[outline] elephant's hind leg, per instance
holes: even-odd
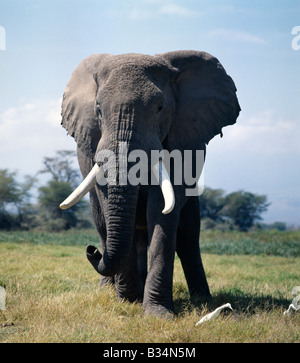
[[[177,238],[176,251],[180,259],[187,282],[191,297],[198,297],[202,300],[209,300],[211,297],[200,253],[200,243],[199,239],[200,235],[200,214],[198,197],[191,197],[187,202],[181,211],[179,226],[177,232]]]

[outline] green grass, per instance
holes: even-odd
[[[268,230],[244,233],[235,231],[231,232],[213,231],[210,230],[201,232],[201,252],[206,253],[233,255],[269,255],[287,257],[300,257],[300,231],[289,231],[281,232],[274,230]],[[71,230],[57,233],[53,232],[19,231],[6,232],[0,231],[0,242],[28,243],[38,245],[42,245],[85,246],[90,243],[97,245],[99,240],[95,230]]]
[[[171,321],[144,316],[141,305],[117,301],[113,287],[108,287],[99,291],[99,277],[87,261],[84,246],[89,243],[98,244],[98,239],[94,231],[70,231],[62,233],[12,232],[0,232],[0,286],[5,286],[7,295],[5,311],[0,311],[0,342],[162,342],[166,343],[229,342],[300,342],[300,313],[295,313],[289,318],[283,315],[293,297],[291,293],[293,287],[300,286],[300,260],[299,253],[292,257],[291,251],[299,251],[299,232],[262,232],[254,234],[209,232],[202,233],[203,261],[213,298],[209,304],[201,304],[190,300],[179,259],[175,259],[174,280],[174,298],[177,317]],[[218,306],[227,302],[231,303],[234,311],[224,313],[215,321],[195,327],[197,321]],[[268,248],[262,248],[262,244],[268,244]]]
[[[257,231],[244,233],[235,231],[231,232],[213,231],[203,231],[201,234],[201,248],[203,252],[208,253],[235,255],[268,255],[288,257],[300,257],[300,231],[287,231],[281,232],[274,230],[265,230],[263,231]]]
[[[70,230],[57,233],[58,232],[49,232],[27,231],[14,231],[8,232],[4,231],[0,231],[0,242],[28,243],[38,245],[51,245],[74,246],[84,246],[90,243],[98,244],[99,240],[96,230],[78,230],[74,229]]]

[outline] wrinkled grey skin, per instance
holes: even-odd
[[[117,144],[121,141],[129,143],[129,151],[142,148],[150,157],[150,150],[205,150],[206,145],[215,135],[220,134],[222,127],[236,123],[240,109],[236,96],[235,85],[216,58],[204,52],[190,51],[176,51],[154,56],[135,54],[116,55],[100,54],[91,56],[83,60],[74,72],[65,90],[62,107],[62,124],[77,142],[79,165],[84,178],[94,166],[96,153],[102,150],[117,151]],[[169,214],[163,215],[164,200],[159,186],[102,186],[97,185],[90,193],[90,201],[103,255],[93,246],[87,246],[87,257],[97,271],[103,276],[101,285],[113,281],[119,298],[142,301],[145,312],[160,316],[169,316],[174,312],[172,288],[174,256],[176,251],[181,261],[190,293],[203,298],[210,298],[210,293],[200,255],[199,242],[200,220],[198,197],[185,197],[185,186],[173,185],[176,200],[174,210]]]

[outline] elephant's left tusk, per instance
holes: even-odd
[[[96,163],[90,172],[78,187],[72,192],[68,198],[63,201],[60,205],[60,208],[65,210],[71,207],[81,200],[81,199],[96,185],[98,177],[100,179],[103,174],[102,168],[99,167]]]
[[[168,173],[162,161],[159,161],[154,165],[152,169],[155,176],[158,181],[161,188],[165,203],[165,206],[162,212],[163,214],[167,214],[171,213],[174,207],[175,203],[175,197],[173,187],[170,180]]]

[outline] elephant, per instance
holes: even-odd
[[[182,154],[189,149],[194,157],[197,149],[206,154],[206,146],[213,137],[222,133],[222,128],[235,123],[241,109],[236,95],[237,91],[234,82],[217,59],[206,52],[190,50],[151,55],[131,53],[118,55],[104,54],[95,54],[84,59],[73,72],[64,92],[61,111],[62,119],[61,124],[76,141],[79,166],[84,179],[82,183],[61,205],[62,210],[69,208],[89,192],[92,214],[100,239],[100,250],[88,244],[85,255],[101,277],[99,286],[114,283],[118,299],[141,302],[144,313],[162,317],[171,317],[175,314],[173,296],[173,273],[175,252],[180,259],[191,297],[199,297],[203,301],[212,298],[201,259],[199,239],[200,229],[199,199],[197,195],[187,195],[186,190],[188,186],[183,178],[182,184],[174,182],[174,173],[180,166],[171,160],[168,171],[161,159],[157,165],[155,174],[159,183],[139,183],[135,185],[121,183],[120,167],[121,159],[118,155],[118,144],[127,143],[127,156],[131,151],[140,150],[150,158],[152,150],[171,152],[178,149]],[[112,167],[108,158],[100,160],[96,157],[105,151],[116,155],[116,177],[113,183],[98,183],[100,176],[105,177],[103,169],[106,161],[106,176]],[[149,162],[146,167],[148,181],[155,167]],[[195,173],[196,163],[193,157],[192,168]]]

